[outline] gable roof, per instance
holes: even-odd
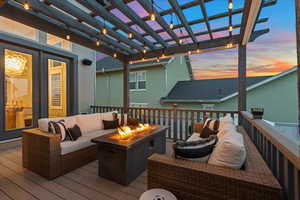
[[[223,98],[236,92],[237,91],[238,79],[236,78],[225,78],[223,79],[218,79],[200,80],[182,81],[178,81],[173,88],[166,97],[162,98],[162,102],[218,102]],[[247,77],[246,82],[247,88],[251,85],[255,84],[269,78],[269,76],[263,76],[259,77]]]
[[[216,103],[221,102],[236,96],[238,95],[238,78],[225,78],[223,79],[197,80],[185,81],[180,81],[176,83],[176,84],[166,97],[161,98],[161,102],[180,102],[201,103],[199,102]],[[274,76],[265,76],[251,77],[247,77],[246,80],[247,91],[249,91],[284,76],[289,74],[297,70],[297,66]]]
[[[97,73],[102,73],[104,70],[104,72],[115,71],[123,70],[123,63],[119,60],[109,56],[107,56],[102,59],[97,61],[96,68]],[[143,62],[133,63],[134,64],[129,64],[129,68],[134,69],[148,67],[152,66],[165,65],[171,62],[174,59],[171,57],[167,57],[169,58],[160,59],[159,63],[155,60],[151,60]]]

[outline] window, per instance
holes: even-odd
[[[136,107],[147,108],[148,106],[148,104],[146,103],[130,103],[130,107]]]
[[[132,90],[145,90],[146,88],[146,71],[139,71],[135,72],[130,72],[129,81],[129,89]]]
[[[202,107],[203,110],[214,110],[214,104],[203,104]]]
[[[69,41],[47,33],[47,44],[51,45],[52,46],[66,50],[71,50],[71,42]]]

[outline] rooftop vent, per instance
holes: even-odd
[[[101,4],[104,8],[106,8],[110,6],[111,6],[110,0],[96,0],[97,2]]]

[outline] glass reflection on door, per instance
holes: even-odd
[[[63,117],[67,116],[67,107],[66,102],[67,104],[66,91],[66,70],[67,64],[64,62],[59,61],[51,59],[48,59],[48,110],[48,114],[50,118]]]
[[[32,63],[32,55],[6,49],[4,53],[5,57],[5,113],[5,129],[8,130],[23,128],[32,126]]]

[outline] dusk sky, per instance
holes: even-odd
[[[256,30],[270,28],[270,32],[260,37],[255,41],[247,45],[247,76],[258,76],[273,75],[286,70],[296,65],[296,47],[295,24],[295,13],[294,0],[278,0],[276,5],[264,8],[261,13],[260,18],[268,17],[269,21],[265,23],[256,25]],[[231,77],[237,77],[237,49],[231,49],[194,55],[190,56],[195,79],[209,79]],[[209,16],[227,11],[227,0],[216,0],[205,4]],[[196,7],[184,10],[185,16],[190,20],[198,19],[203,17],[200,11],[200,7]],[[228,18],[212,20],[210,24],[213,29],[222,27],[228,25]],[[146,16],[148,13],[135,1],[129,4],[131,8],[137,11],[141,17]],[[171,8],[167,0],[155,0],[154,2],[160,7],[156,7],[159,10]],[[194,33],[207,30],[205,24],[204,23],[192,26]],[[131,21],[118,10],[111,11],[125,22]],[[245,0],[233,0],[234,9],[242,7]],[[233,16],[233,25],[241,23],[241,14]],[[224,32],[219,32],[214,34],[215,38],[221,37],[228,34],[228,31]],[[161,27],[155,22],[148,22],[155,30]],[[185,4],[192,0],[178,0],[179,4]],[[207,35],[196,38],[199,40],[206,40],[209,36]],[[166,21],[170,22],[172,16],[165,16]],[[239,33],[239,29],[234,29],[233,34]],[[178,23],[174,15],[173,17],[174,24]],[[102,58],[104,55],[99,54],[98,59]],[[180,35],[179,30],[175,30],[178,35]],[[187,34],[183,28],[183,35]],[[169,36],[161,34],[164,38]],[[141,32],[143,30],[137,29]],[[147,38],[151,40],[153,38]]]

